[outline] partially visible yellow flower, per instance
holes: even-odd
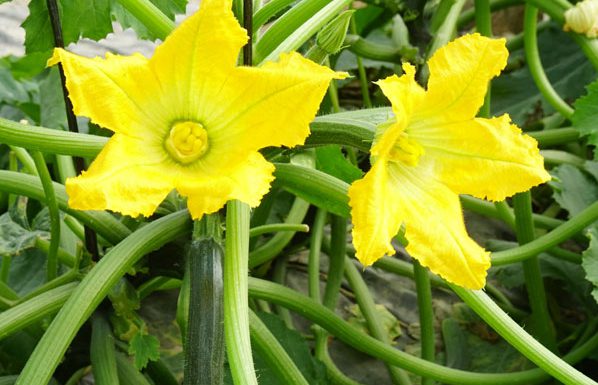
[[[105,58],[87,59],[57,48],[48,64],[62,63],[67,77],[67,86],[76,114],[89,117],[92,122],[116,132],[86,172],[65,182],[70,207],[83,210],[108,209],[128,215],[151,215],[172,188],[188,198],[188,206],[193,218],[217,211],[230,199],[237,199],[256,207],[269,188],[274,168],[257,150],[269,146],[294,146],[303,143],[309,132],[309,123],[314,117],[331,79],[346,76],[306,60],[297,53],[283,54],[277,63],[270,62],[258,68],[236,66],[239,50],[248,40],[246,31],[240,27],[232,13],[230,0],[202,0],[200,10],[181,25],[170,35],[149,60],[138,54],[126,57],[107,54]]]
[[[429,61],[430,75],[427,92],[414,81],[415,68],[409,64],[402,65],[405,73],[401,78],[394,75],[377,83],[391,102],[394,116],[388,123],[379,126],[371,151],[371,169],[364,178],[353,183],[349,190],[353,224],[353,240],[359,260],[367,267],[386,254],[395,254],[391,241],[404,222],[408,243],[406,250],[423,265],[447,280],[467,288],[478,289],[484,286],[486,273],[490,265],[489,253],[469,237],[466,231],[458,194],[466,194],[497,201],[549,180],[535,140],[511,123],[508,115],[489,119],[474,118],[484,99],[489,80],[504,68],[508,54],[504,39],[494,40],[475,34],[462,37],[438,50]]]
[[[565,19],[564,30],[567,31],[571,30],[580,34],[584,34],[589,38],[594,38],[598,37],[598,0],[584,0],[579,2],[565,12],[564,15]]]

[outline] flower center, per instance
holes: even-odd
[[[190,163],[200,158],[208,150],[208,139],[207,132],[200,123],[189,121],[176,122],[171,128],[169,135],[165,141],[165,148],[172,157],[179,162],[185,164]]]
[[[399,137],[392,148],[389,153],[389,157],[391,161],[401,162],[409,166],[417,166],[420,156],[423,155],[424,151],[423,147],[415,140],[410,138],[407,133],[403,132]]]

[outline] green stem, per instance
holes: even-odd
[[[502,220],[504,218],[495,205],[484,200],[465,195],[460,196],[462,207],[473,212],[489,217]],[[565,223],[565,221],[534,213],[533,215],[534,225],[539,228],[548,229],[553,229]],[[513,219],[513,226],[514,224],[514,216],[512,209],[504,207],[509,211],[510,215]]]
[[[120,352],[116,352],[116,357],[117,369],[120,382],[121,385],[151,385],[147,379],[134,365],[128,358],[126,355]]]
[[[150,223],[136,231],[109,251],[88,273],[54,319],[39,342],[26,364],[16,384],[21,385],[37,384],[42,385],[47,384],[67,349],[77,332],[114,285],[123,277],[142,256],[179,237],[189,231],[189,213],[185,210],[164,217]]]
[[[53,186],[56,196],[56,200],[60,209],[82,222],[88,225],[112,244],[116,244],[129,235],[131,231],[113,216],[107,212],[97,211],[86,211],[74,210],[68,207],[67,201],[67,197],[64,186],[54,182]],[[0,170],[0,190],[9,192],[13,194],[24,195],[40,201],[45,201],[45,193],[41,183],[38,177],[10,171]]]
[[[413,261],[413,269],[416,287],[419,313],[421,336],[421,357],[426,360],[431,362],[435,362],[435,343],[434,320],[434,314],[432,304],[432,294],[430,280],[428,270],[424,267],[416,260]],[[431,385],[436,384],[434,380],[426,377],[422,377],[421,385]]]
[[[75,266],[77,262],[77,258],[69,253],[65,250],[61,248],[57,248],[57,258],[61,263],[71,267]],[[48,254],[52,243],[42,238],[38,237],[35,242],[35,247]]]
[[[363,315],[367,323],[368,329],[373,337],[387,344],[391,342],[387,332],[385,330],[376,307],[376,305],[365,282],[357,269],[353,263],[349,258],[345,257],[344,268],[345,276],[355,295],[356,300]],[[408,376],[404,371],[397,367],[386,364],[393,384],[402,384],[411,385],[411,381]]]
[[[254,27],[254,31],[257,31],[261,27],[274,16],[281,12],[285,8],[290,5],[295,1],[293,0],[272,0],[256,11],[253,18]]]
[[[83,378],[90,372],[90,367],[83,367],[74,372],[71,376],[65,383],[65,385],[78,385]]]
[[[86,157],[93,157],[99,153],[108,140],[108,138],[92,135],[57,130],[18,123],[4,118],[0,118],[0,139],[3,143],[14,146],[18,146],[33,150],[44,152]]]
[[[581,167],[585,165],[586,160],[580,157],[565,151],[555,150],[541,150],[540,154],[544,159],[545,164],[555,164],[553,165],[569,164],[577,167]]]
[[[538,9],[528,3],[525,7],[524,24],[524,49],[528,67],[536,85],[545,99],[550,103],[553,108],[564,116],[570,118],[573,113],[573,109],[567,104],[553,88],[543,69],[538,49],[536,29],[537,25]]]
[[[166,38],[175,27],[175,23],[171,20],[158,8],[149,0],[117,0],[122,6],[150,30],[151,30],[154,35],[162,40]]]
[[[21,147],[15,146],[10,146],[11,151],[15,154],[17,158],[22,164],[26,172],[32,175],[38,175],[37,168],[34,161],[32,157],[26,149]]]
[[[249,321],[251,335],[251,339],[257,349],[262,354],[260,355],[273,370],[282,383],[292,385],[307,385],[309,384],[282,346],[261,320],[251,309],[249,312]]]
[[[15,301],[19,300],[19,298],[18,294],[3,281],[0,281],[0,296],[1,296],[11,301]]]
[[[111,331],[110,324],[103,315],[96,313],[92,318],[92,333],[90,347],[90,358],[92,366],[92,370],[95,384],[100,385],[119,385],[116,362],[114,337]]]
[[[523,262],[523,269],[529,301],[532,311],[532,318],[531,316],[532,327],[538,340],[551,350],[556,351],[557,345],[552,322],[548,309],[546,295],[538,257],[534,256]],[[535,239],[535,231],[532,218],[531,194],[529,191],[517,194],[513,197],[513,201],[515,216],[516,233],[519,244],[522,245],[531,242]]]
[[[515,228],[515,220],[514,215],[511,209],[506,201],[502,201],[498,202],[495,202],[494,205],[498,213],[501,218],[507,225],[513,229]]]
[[[344,273],[345,260],[347,241],[347,219],[333,215],[331,218],[331,248],[329,256],[329,264],[328,268],[327,281],[322,303],[331,310],[335,309]]]
[[[383,257],[376,262],[374,266],[395,274],[415,279],[413,266],[409,263],[392,257]],[[514,306],[497,288],[488,283],[485,288],[495,299],[499,301],[499,306],[505,311],[517,318],[523,318],[529,315]],[[435,274],[428,273],[430,279],[430,283],[435,287],[446,289],[450,289],[447,283]]]
[[[474,291],[461,288],[451,284],[452,289],[466,303],[499,334],[508,342],[525,356],[556,379],[567,385],[595,385],[596,383],[550,351],[528,334],[515,322],[496,305],[486,294],[481,291]]]
[[[292,239],[295,234],[294,230],[293,231],[279,232],[265,243],[251,252],[249,258],[249,267],[253,268],[269,261],[281,252],[288,244]],[[309,204],[300,198],[296,198],[286,219],[285,220],[285,224],[289,224],[296,225],[301,224],[309,208]]]
[[[490,11],[494,12],[505,8],[524,3],[524,0],[490,0]],[[465,10],[459,16],[457,24],[459,28],[463,27],[467,24],[473,21],[476,16],[477,12],[477,7],[476,7]]]
[[[390,45],[377,43],[358,35],[348,34],[345,39],[344,44],[349,46],[349,50],[359,57],[367,58],[367,59],[383,61],[394,63],[400,63],[401,57],[401,52],[399,48]]]
[[[11,256],[7,254],[1,257],[2,259],[2,263],[0,269],[0,281],[4,284],[6,284],[10,275],[10,268],[12,260],[12,256]]]
[[[294,232],[309,232],[309,226],[305,224],[285,223],[277,223],[273,224],[269,224],[254,227],[250,229],[249,234],[250,238],[258,236],[266,233],[285,232],[289,231]]]
[[[537,384],[546,380],[548,376],[541,369],[535,369],[511,373],[478,373],[450,368],[427,361],[396,349],[361,332],[336,315],[329,309],[298,293],[294,290],[266,281],[254,278],[249,278],[249,294],[253,297],[267,300],[285,306],[326,329],[340,340],[360,351],[389,363],[403,368],[415,374],[433,378],[440,382],[458,385],[481,385],[485,384],[524,385]],[[565,377],[569,378],[584,379],[578,385],[595,384],[543,347],[522,329],[482,292],[472,292],[492,304],[492,315],[507,323],[512,330],[499,329],[505,336],[514,334],[527,343],[529,339],[535,343],[531,349],[521,349],[526,356],[553,375],[556,375],[553,366],[563,370],[565,374],[557,373],[559,378]],[[583,344],[583,349],[579,349],[566,355],[564,359],[574,363],[579,361],[593,349],[598,346],[598,338]],[[458,295],[463,295],[459,290],[471,293],[465,289],[456,288]]]
[[[598,202],[596,202],[586,208],[570,219],[543,236],[539,237],[528,243],[512,249],[497,252],[492,254],[492,265],[503,265],[518,262],[530,258],[559,244],[565,241],[581,231],[588,226],[598,220]]]
[[[490,3],[490,0],[474,0],[476,30],[482,35],[488,37],[492,37],[492,27]],[[490,117],[491,99],[491,91],[490,82],[488,82],[488,89],[485,96],[483,104],[478,113],[478,116],[486,118]]]
[[[51,236],[50,240],[50,244],[47,255],[47,271],[46,276],[48,282],[57,277],[58,265],[57,252],[59,247],[60,239],[61,222],[59,210],[54,189],[53,182],[50,175],[43,155],[41,152],[35,151],[32,155],[45,195],[45,202],[49,210],[50,222],[50,232]]]
[[[161,358],[156,361],[149,361],[146,370],[147,375],[153,380],[153,384],[166,385],[179,385],[179,382],[171,371]]]
[[[326,221],[327,215],[327,211],[323,209],[317,209],[311,234],[309,255],[308,260],[308,275],[309,279],[308,288],[309,296],[317,302],[321,302],[320,293],[320,259],[322,243],[323,231]]]
[[[28,300],[5,311],[0,314],[0,341],[15,332],[23,329],[57,312],[63,305],[77,287],[77,283],[71,283],[48,291]]]
[[[331,385],[362,385],[346,376],[336,365],[330,356],[328,349],[328,332],[317,325],[313,325],[312,328],[316,340],[314,349],[315,357],[325,365],[328,378],[330,381]]]
[[[372,108],[372,104],[371,99],[369,93],[369,83],[365,69],[361,57],[358,55],[356,55],[356,59],[358,72],[359,82],[360,82],[363,104],[364,108]],[[357,30],[356,22],[354,17],[352,16],[350,24],[351,33],[357,35],[358,35]]]
[[[287,264],[289,255],[283,255],[276,259],[272,273],[272,281],[280,284],[285,285],[287,269]],[[275,307],[276,313],[279,317],[285,324],[286,327],[290,329],[294,329],[293,321],[290,312],[286,308],[276,305]]]
[[[305,0],[300,2],[279,18],[268,29],[255,45],[255,62],[259,64],[269,60],[276,60],[281,53],[296,50],[316,33],[342,10],[351,0]]]
[[[248,312],[249,312],[247,291],[248,279],[248,266],[249,224],[250,216],[249,207],[245,204],[235,200],[227,203],[226,230],[226,246],[224,266],[224,325],[228,360],[231,370],[232,377],[236,385],[258,385],[254,368],[250,341]]]
[[[333,112],[339,112],[340,110],[340,105],[337,86],[335,81],[333,80],[332,80],[329,85],[328,89],[328,93],[331,103]],[[330,61],[327,55],[324,61],[324,62],[326,66],[330,67]]]
[[[538,145],[542,147],[548,147],[555,146],[578,141],[580,137],[579,131],[572,127],[566,127],[564,128],[553,129],[538,131],[532,131],[525,133],[531,136],[538,141]]]
[[[447,14],[444,21],[435,34],[427,52],[426,56],[428,59],[432,57],[436,50],[445,45],[452,40],[456,31],[458,18],[465,3],[465,0],[455,0],[450,10]],[[427,64],[422,70],[420,75],[423,80],[427,81],[429,74],[429,70]]]

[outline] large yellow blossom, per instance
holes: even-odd
[[[248,40],[246,31],[239,26],[231,11],[231,2],[227,0],[202,0],[200,10],[179,26],[156,50],[152,58],[148,60],[139,54],[125,57],[107,54],[105,58],[84,58],[57,48],[48,65],[62,62],[66,74],[67,86],[76,114],[88,117],[94,122],[115,132],[88,170],[78,177],[67,180],[66,187],[71,207],[84,210],[108,209],[132,216],[150,215],[173,188],[187,198],[189,210],[194,218],[216,211],[230,199],[238,199],[255,207],[269,189],[274,167],[259,154],[258,150],[267,146],[294,146],[303,143],[309,132],[309,123],[314,117],[330,80],[344,76],[301,57],[298,53],[284,54],[277,63],[270,62],[258,68],[236,66],[239,50]]]
[[[359,261],[368,266],[386,254],[395,254],[391,241],[404,223],[408,242],[406,250],[423,265],[449,281],[468,288],[477,289],[483,287],[490,262],[489,254],[467,235],[458,194],[468,194],[481,198],[498,201],[549,180],[535,140],[511,123],[508,115],[488,119],[474,118],[483,102],[489,80],[504,68],[508,54],[504,39],[494,40],[475,34],[462,37],[438,50],[429,61],[430,75],[427,92],[414,81],[414,67],[405,63],[403,77],[391,76],[377,83],[391,102],[394,116],[388,123],[379,126],[371,151],[371,171],[351,186],[349,192],[353,223],[353,240]]]

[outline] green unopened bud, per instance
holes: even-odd
[[[335,54],[340,51],[343,46],[349,24],[354,10],[347,10],[338,15],[338,16],[329,22],[316,36],[316,45],[329,54]]]
[[[564,15],[566,22],[564,26],[564,30],[567,31],[571,30],[577,33],[584,34],[589,38],[594,38],[598,37],[598,0],[583,0],[575,5],[575,6],[567,10]]]

